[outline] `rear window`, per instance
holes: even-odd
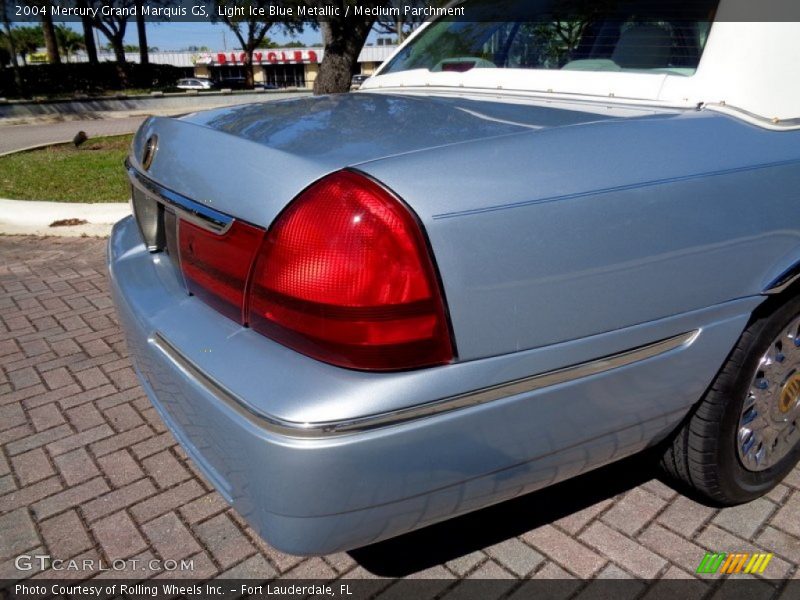
[[[653,1],[573,0],[509,0],[490,2],[485,0],[463,2],[467,21],[441,20],[431,25],[395,56],[381,74],[418,69],[461,72],[477,69],[494,69],[498,68],[591,71],[657,72],[691,76],[697,68],[719,0],[695,0],[690,3],[678,3],[669,0]]]

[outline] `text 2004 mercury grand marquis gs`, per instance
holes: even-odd
[[[315,555],[364,545],[552,484],[662,442],[666,470],[718,503],[744,503],[765,493],[796,465],[800,451],[800,288],[800,83],[786,74],[800,63],[800,26],[796,23],[741,23],[723,18],[729,1],[693,3],[692,14],[664,16],[648,13],[660,3],[621,2],[616,9],[574,22],[569,46],[556,33],[571,17],[550,12],[511,22],[432,22],[415,34],[358,93],[259,104],[146,121],[135,137],[128,163],[135,216],[117,223],[108,246],[112,287],[138,374],[165,421],[219,492],[274,546],[291,553]],[[494,3],[466,2],[473,15]]]

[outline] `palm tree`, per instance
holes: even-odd
[[[83,36],[72,29],[62,24],[56,27],[55,32],[58,46],[60,50],[66,57],[68,62],[71,55],[75,52],[84,48],[84,41]]]
[[[18,53],[22,59],[24,65],[27,65],[27,56],[36,52],[44,44],[43,35],[41,28],[33,26],[22,26],[9,29],[9,35],[10,35]]]
[[[41,25],[49,64],[60,64],[61,62],[56,36],[55,29],[50,10],[50,1],[44,3],[43,9],[41,13]]]

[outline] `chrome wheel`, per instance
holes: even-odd
[[[737,451],[743,466],[750,471],[763,471],[772,467],[785,457],[800,440],[800,338],[800,318],[796,318],[773,342],[761,358],[744,403],[739,422],[737,437]]]

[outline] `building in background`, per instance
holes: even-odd
[[[255,83],[279,88],[312,88],[319,70],[319,65],[324,55],[324,47],[307,47],[305,48],[273,48],[256,50],[253,57]],[[185,70],[185,76],[204,77],[216,80],[245,77],[246,54],[240,51],[176,52],[165,52],[155,51],[149,53],[150,63],[171,65]],[[396,45],[378,45],[363,47],[358,59],[361,74],[369,76],[395,51]],[[70,57],[70,62],[87,62],[86,54],[79,52]],[[139,60],[138,52],[126,53],[126,61],[136,64]],[[113,53],[99,53],[98,58],[102,61],[114,61]]]

